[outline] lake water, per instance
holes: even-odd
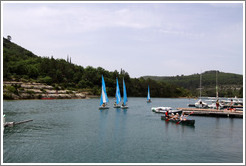
[[[3,111],[6,115],[6,121],[20,121],[30,119],[34,121],[5,129],[3,137],[3,162],[6,163],[243,163],[243,119],[206,117],[190,116],[191,119],[195,119],[195,127],[179,125],[161,120],[161,114],[156,114],[151,111],[151,107],[160,106],[170,106],[174,108],[185,107],[190,103],[194,103],[195,99],[175,99],[153,98],[151,103],[146,103],[146,98],[128,98],[128,103],[129,109],[125,110],[113,108],[114,99],[110,98],[110,109],[101,111],[98,109],[99,103],[99,99],[87,99],[82,100],[78,99],[62,100],[34,100],[4,101],[3,106]]]

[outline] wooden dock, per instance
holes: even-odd
[[[224,110],[208,109],[191,108],[177,108],[181,110],[186,114],[188,114],[192,112],[194,113],[190,114],[190,116],[201,116],[218,117],[222,117],[239,118],[243,118],[243,111],[238,111]]]

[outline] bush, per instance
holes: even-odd
[[[16,87],[12,86],[6,86],[6,89],[10,92],[15,94],[18,95],[18,91]]]
[[[41,83],[45,83],[50,85],[51,83],[52,85],[52,78],[48,76],[44,77],[39,77],[37,81]]]
[[[11,100],[14,99],[11,93],[3,93],[3,99]]]

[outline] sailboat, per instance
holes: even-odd
[[[208,104],[202,101],[201,96],[201,91],[202,87],[201,84],[202,78],[202,74],[200,74],[200,89],[199,87],[200,91],[200,99],[195,103],[195,107],[198,108],[207,108],[208,106]]]
[[[207,106],[210,108],[217,109],[217,107],[216,103],[218,103],[218,108],[220,108],[220,109],[224,107],[219,101],[218,88],[218,73],[217,75],[218,71],[216,71],[216,100],[211,100],[212,102],[212,104]]]
[[[115,98],[116,96],[116,101],[114,105],[114,108],[119,108],[122,107],[118,104],[121,102],[121,96],[118,82],[118,78],[116,78],[116,91]]]
[[[147,103],[151,103],[150,95],[149,86],[148,84],[148,90],[147,99]]]
[[[125,87],[124,77],[123,80],[123,103],[121,107],[121,108],[125,109],[129,108],[128,107],[126,104],[128,100],[127,99],[126,86]]]
[[[109,101],[107,96],[106,89],[106,85],[105,84],[103,74],[102,77],[102,89],[101,94],[100,105],[99,109],[109,109],[109,107],[107,105],[108,101]]]

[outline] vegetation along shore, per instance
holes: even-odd
[[[34,54],[30,51],[14,43],[9,39],[3,38],[3,78],[4,82],[3,89],[3,95],[4,99],[16,99],[69,98],[87,98],[91,96],[99,96],[101,91],[101,76],[103,75],[106,83],[108,95],[114,97],[116,88],[115,78],[117,77],[121,83],[124,77],[124,79],[127,86],[127,94],[131,97],[146,97],[148,85],[149,85],[152,97],[168,97],[172,98],[181,97],[195,97],[199,96],[199,89],[200,73],[187,76],[182,75],[170,77],[145,76],[138,78],[130,78],[129,74],[124,70],[118,71],[108,71],[100,67],[96,68],[89,66],[85,67],[76,65],[71,62],[71,58],[63,59],[55,59],[52,57],[41,57]],[[222,97],[243,97],[243,75],[230,73],[218,72],[219,96]],[[216,92],[215,88],[216,82],[216,71],[207,71],[202,74],[203,78],[202,83],[203,87],[202,96],[216,96]]]

